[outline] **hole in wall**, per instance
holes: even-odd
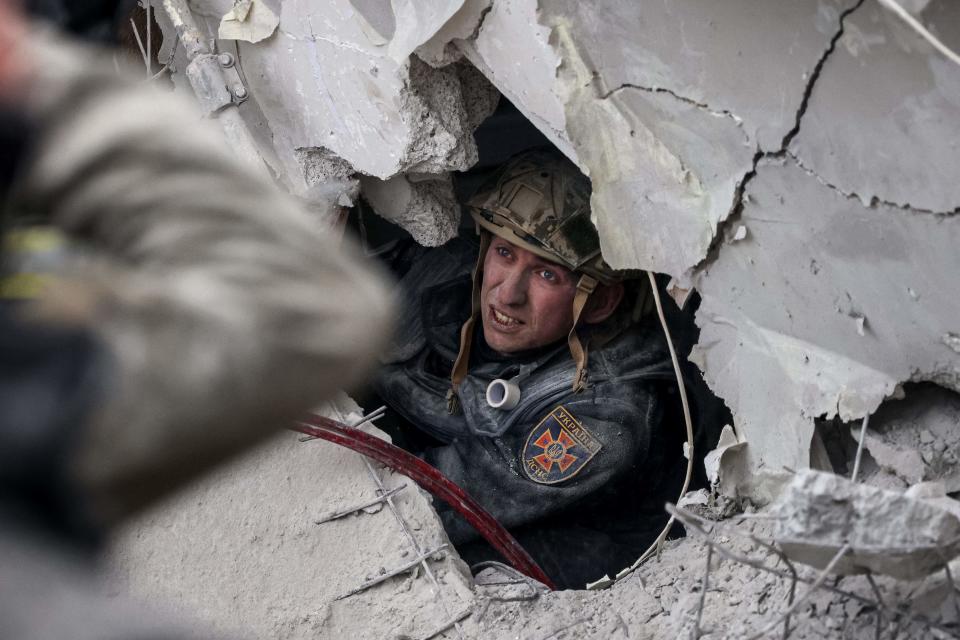
[[[885,401],[870,418],[859,477],[868,484],[892,490],[903,490],[918,482],[934,481],[942,483],[946,492],[956,497],[960,495],[960,394],[930,382],[903,384],[902,393]],[[816,467],[850,477],[852,471],[861,425],[861,420],[846,423],[837,418],[817,423],[816,433],[823,445],[823,452]]]
[[[659,533],[667,519],[662,504],[677,501],[687,462],[679,455],[685,437],[684,420],[671,368],[668,376],[649,384],[664,415],[658,425],[670,425],[670,429],[655,427],[648,457],[616,480],[559,515],[544,516],[532,524],[510,530],[551,576],[562,576],[585,557],[593,556],[595,565],[575,568],[580,576],[594,569],[593,574],[577,583],[567,582],[563,587],[574,588],[607,575],[613,575],[632,564]],[[552,144],[512,103],[501,97],[497,110],[475,130],[479,161],[468,171],[452,174],[457,201],[466,202],[507,159],[528,149],[548,147]],[[389,432],[395,443],[418,454],[444,443],[412,426],[416,419],[406,407],[391,411],[377,426]],[[715,445],[721,426],[732,421],[724,404],[711,395],[701,379],[687,381],[689,395],[716,426],[711,432],[700,432],[695,446],[701,456]],[[362,201],[352,216],[354,226],[361,226],[368,245],[378,246],[409,237],[405,232],[378,216]],[[692,319],[699,302],[695,295],[686,308],[681,311],[666,294],[662,295],[670,326],[684,361],[698,333]],[[447,384],[454,360],[451,351],[424,349],[417,364],[430,372],[438,389]],[[462,558],[473,567],[486,560],[503,560],[481,541],[467,541],[456,546]],[[542,551],[561,538],[580,551],[561,563]],[[517,466],[519,457],[502,449],[484,455],[502,455],[505,465]],[[442,324],[435,314],[420,312],[427,335],[433,330],[431,324]],[[371,407],[392,404],[386,397],[361,398],[361,405]],[[464,212],[460,226],[461,235],[473,234],[473,218]],[[469,314],[469,298],[458,303],[465,314],[449,324],[458,328]],[[692,489],[706,485],[701,463],[697,464]],[[481,503],[509,487],[490,486],[487,495],[474,494]],[[529,432],[552,407],[545,408],[525,428]],[[650,334],[659,337],[661,330],[655,318],[651,317]],[[607,562],[596,561],[595,549],[602,549]],[[663,450],[677,452],[677,458],[660,454]],[[682,535],[682,528],[676,526],[671,537]],[[655,492],[648,489],[657,482],[664,482]],[[602,522],[606,530],[588,524]],[[519,469],[513,468],[514,475],[523,478]],[[610,450],[619,443],[607,442]],[[660,458],[671,460],[661,465]]]

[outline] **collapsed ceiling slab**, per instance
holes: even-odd
[[[881,205],[866,209],[861,202],[826,186],[788,158],[762,161],[745,192],[745,203],[739,221],[749,232],[744,240],[723,245],[716,260],[698,275],[697,285],[704,298],[697,320],[703,330],[695,358],[715,391],[725,398],[735,415],[737,428],[757,457],[755,466],[775,470],[804,468],[815,417],[837,416],[850,421],[873,411],[902,381],[931,378],[950,383],[948,372],[957,368],[957,354],[942,342],[942,336],[953,330],[960,304],[955,297],[941,295],[953,286],[954,272],[945,266],[954,263],[960,227],[952,221]]]
[[[594,211],[606,259],[615,267],[650,269],[681,277],[705,258],[720,224],[735,208],[740,187],[751,171],[756,153],[777,151],[795,124],[810,78],[839,28],[839,16],[854,2],[722,3],[704,1],[677,3],[610,3],[603,8],[576,2],[551,3],[541,8],[541,21],[552,27],[554,40],[563,61],[557,79],[565,105],[568,130],[582,164],[589,173],[594,186]]]
[[[941,83],[929,71],[945,62],[913,37],[907,46],[891,32],[894,27],[873,5],[864,5],[848,16],[854,37],[845,32],[823,67],[787,153],[762,160],[744,192],[738,223],[749,231],[745,242],[728,241],[695,277],[704,302],[697,319],[702,331],[699,353],[709,384],[732,406],[738,427],[752,444],[755,466],[773,472],[807,466],[806,447],[816,417],[860,418],[873,411],[901,382],[931,380],[957,390],[960,361],[949,343],[960,307],[947,295],[958,263],[954,247],[960,238],[960,219],[950,212],[960,201],[948,199],[957,185],[941,171],[925,171],[928,162],[956,155],[955,124],[960,115],[956,91],[960,70],[954,66],[952,80]],[[863,77],[905,78],[903,88],[923,89],[917,94],[873,86],[882,96],[883,108],[855,93]],[[952,25],[960,18],[955,4],[946,17],[947,3],[929,3],[928,8]],[[905,202],[924,201],[949,209],[942,213],[910,208]],[[896,126],[895,104],[913,115]],[[881,135],[892,127],[903,130],[894,136]],[[873,47],[856,48],[859,41],[873,42]],[[882,190],[896,183],[902,191]],[[904,202],[887,202],[896,195]],[[897,154],[903,164],[889,160]]]
[[[246,94],[256,97],[242,106],[245,119],[260,141],[261,151],[279,178],[294,194],[321,204],[350,205],[357,191],[357,174],[386,180],[406,172],[439,174],[471,167],[478,159],[472,131],[495,108],[497,94],[477,71],[455,65],[437,69],[396,51],[418,41],[408,30],[421,27],[422,7],[409,2],[398,23],[390,16],[363,15],[347,0],[318,4],[304,0],[255,0],[249,16],[273,13],[279,18],[269,36],[252,43],[234,27],[227,33],[238,39],[220,39],[218,50],[235,56]],[[307,178],[312,161],[304,162],[303,149],[321,149],[351,167],[350,176],[338,176],[339,185],[330,184],[321,194]],[[237,25],[232,0],[200,0],[190,5],[202,30],[213,40],[219,32],[223,16],[230,25]],[[176,39],[158,0],[153,2],[166,36],[162,59]],[[402,30],[396,45],[376,30],[387,31],[392,19]],[[460,7],[452,2],[443,13],[429,15],[440,24]],[[172,66],[177,78],[188,63],[181,53]],[[455,221],[460,212],[450,208],[447,217]]]
[[[475,66],[559,149],[576,162],[577,154],[567,132],[563,103],[556,82],[556,70],[560,63],[560,56],[550,45],[550,27],[539,23],[538,4],[535,0],[501,0],[492,3],[478,15],[474,31],[470,38],[456,38],[452,44]],[[443,36],[442,32],[437,34],[434,41]],[[475,5],[484,0],[474,0]]]

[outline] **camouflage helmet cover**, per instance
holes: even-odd
[[[503,166],[467,203],[472,216],[480,227],[544,258],[560,264],[572,270],[589,274],[602,282],[616,281],[628,274],[619,274],[602,260],[598,233],[590,219],[590,182],[571,161],[558,152],[538,150],[518,155]]]

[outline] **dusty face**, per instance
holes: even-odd
[[[576,290],[577,276],[566,268],[546,260],[495,235],[485,255],[481,292],[481,316],[485,339],[489,346],[500,353],[511,353],[548,345],[566,337],[573,323],[572,305]]]

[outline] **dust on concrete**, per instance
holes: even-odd
[[[737,523],[734,518],[715,533],[714,542],[730,552],[780,572],[780,576],[725,558],[715,551],[712,555],[707,592],[699,615],[707,547],[700,538],[690,537],[668,543],[659,558],[649,561],[627,579],[602,592],[574,591],[547,593],[529,602],[493,602],[479,623],[479,637],[539,640],[568,638],[589,639],[664,638],[745,639],[780,619],[787,609],[791,583],[786,565],[777,555],[752,541],[750,537],[771,540],[773,529],[771,522],[757,519]],[[874,639],[878,628],[876,598],[868,579],[862,575],[830,579],[829,587],[849,592],[866,602],[821,589],[814,593],[790,618],[791,639],[851,638]],[[925,581],[906,583],[883,577],[874,578],[885,604],[878,623],[883,637],[889,637],[898,628],[899,638],[951,638],[949,625],[957,621],[956,596],[950,594],[943,572]],[[815,570],[795,564],[799,576],[809,580],[816,576]],[[910,616],[926,616],[942,629],[933,628],[925,621]],[[795,596],[803,596],[808,585],[799,584]],[[767,637],[780,637],[781,627]],[[893,614],[896,607],[903,607],[904,614]],[[698,625],[700,636],[693,632]]]
[[[418,637],[469,607],[473,599],[468,572],[448,546],[425,561],[441,586],[436,587],[421,567],[342,601],[337,598],[418,556],[389,507],[315,524],[327,514],[367,502],[378,493],[363,456],[322,441],[301,441],[296,434],[286,433],[134,522],[119,535],[112,559],[114,590],[145,600],[169,604],[175,614],[206,621],[215,631],[229,633],[242,628],[250,637],[297,639]],[[402,484],[408,485],[393,498],[409,532],[423,552],[438,549],[449,542],[427,496],[411,480],[375,465],[374,469],[388,490]],[[360,417],[357,412],[337,414],[345,422]]]

